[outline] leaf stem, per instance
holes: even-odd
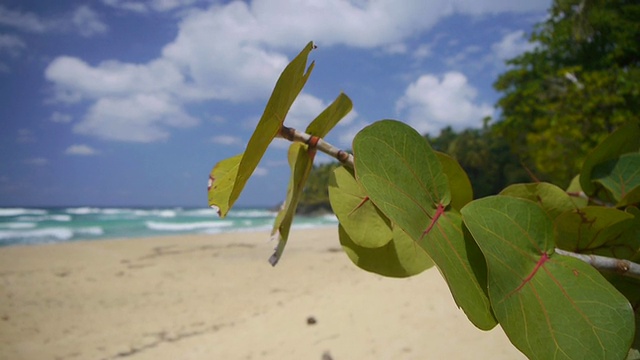
[[[556,248],[555,252],[561,255],[573,257],[589,264],[598,270],[617,273],[617,274],[633,278],[640,279],[640,264],[635,263],[628,260],[607,257],[598,255],[584,254],[580,254]]]
[[[607,257],[598,255],[594,255],[580,254],[556,248],[555,252],[561,255],[573,257],[588,263],[599,271],[612,272],[625,276],[633,278],[640,279],[640,264],[635,263],[627,260]],[[353,155],[330,144],[322,139],[304,132],[282,125],[280,130],[277,136],[288,140],[292,142],[301,142],[313,146],[314,141],[316,149],[338,160],[340,163],[353,169],[354,167],[354,160]],[[583,194],[573,194],[571,195],[582,197],[587,197]]]
[[[353,155],[332,145],[320,138],[295,129],[287,127],[283,125],[280,130],[278,136],[286,139],[292,142],[301,142],[309,145],[310,144],[315,141],[315,145],[316,149],[336,159],[341,163],[353,169],[354,168]]]

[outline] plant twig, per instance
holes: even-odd
[[[315,142],[315,148],[320,151],[336,159],[344,165],[354,168],[353,155],[332,145],[320,138],[292,128],[287,127],[283,125],[280,130],[279,136],[293,142],[301,142],[310,145]]]
[[[556,248],[555,252],[561,255],[572,257],[588,263],[599,271],[612,272],[625,276],[640,279],[640,264],[635,263],[627,260],[607,257],[598,255],[589,255],[576,253]],[[280,130],[278,136],[286,139],[292,142],[301,142],[312,146],[316,141],[316,149],[338,160],[344,165],[354,168],[353,155],[343,150],[341,150],[320,138],[295,129],[287,127],[283,125]],[[573,196],[585,197],[584,192]]]
[[[584,261],[600,271],[613,272],[625,276],[640,279],[640,264],[635,263],[627,260],[607,257],[598,255],[591,255],[575,253],[556,248],[555,252],[561,255],[568,256]]]

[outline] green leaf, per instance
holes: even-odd
[[[370,248],[376,248],[386,245],[392,238],[391,221],[381,213],[369,199],[365,192],[356,181],[352,171],[344,167],[339,167],[334,170],[331,176],[329,183],[329,197],[332,208],[341,225],[344,232],[348,235],[349,239],[359,247]]]
[[[339,237],[342,246],[350,260],[356,265],[364,270],[385,276],[401,278],[416,275],[433,266],[433,262],[422,248],[416,246],[415,242],[398,227],[394,227],[393,232],[393,239],[383,246],[375,248],[368,248],[360,246],[354,242],[347,233],[341,223],[339,227]]]
[[[624,238],[620,238],[634,223],[634,216],[626,212],[617,209],[598,206],[588,206],[563,213],[556,219],[555,228],[555,235],[558,247],[569,251],[583,253],[593,253],[605,256],[626,257],[624,254],[630,250],[629,245],[624,243]]]
[[[219,216],[224,216],[229,210],[228,196],[233,188],[238,171],[238,167],[243,156],[242,153],[232,157],[221,161],[215,165],[210,174],[208,188],[208,205],[217,210]]]
[[[580,185],[580,176],[576,175],[572,180],[566,190],[566,192],[571,198],[577,208],[581,208],[588,205],[588,200],[585,195]]]
[[[249,141],[236,171],[236,175],[231,188],[227,186],[215,189],[211,188],[209,192],[214,191],[219,192],[209,196],[209,206],[219,207],[219,216],[224,217],[236,201],[249,178],[262,158],[268,146],[279,132],[286,116],[292,104],[306,82],[313,68],[313,62],[304,73],[308,55],[315,46],[310,41],[305,48],[289,63],[280,76],[269,99],[264,112],[256,128]]]
[[[413,129],[402,122],[391,120],[383,120],[366,127],[357,134],[353,142],[355,170],[356,178],[379,209],[414,239],[420,239],[430,226],[438,208],[447,206],[451,199],[447,178],[437,157],[425,139]]]
[[[593,183],[592,172],[596,166],[609,160],[614,159],[625,153],[633,152],[637,152],[640,147],[640,124],[637,122],[630,122],[618,128],[618,129],[611,134],[590,153],[585,160],[580,175],[580,183],[582,188],[587,195],[594,195],[597,190],[597,186]]]
[[[447,176],[443,173],[441,163],[425,139],[408,125],[392,120],[383,120],[367,127],[357,134],[353,143],[356,178],[375,205],[395,224],[405,232],[425,250],[438,266],[449,285],[455,300],[475,325],[482,329],[491,329],[496,323],[490,309],[485,287],[482,283],[485,267],[481,252],[472,240],[465,239],[460,216],[452,211],[445,211],[451,198]]]
[[[319,137],[325,137],[334,126],[352,110],[353,105],[349,97],[343,93],[340,93],[338,97],[321,113],[312,121],[306,129],[306,133]]]
[[[283,207],[276,218],[272,232],[272,237],[279,241],[274,253],[269,260],[274,267],[281,257],[287,242],[290,230],[296,210],[306,183],[312,168],[316,152],[315,148],[311,148],[307,145],[295,143],[290,146],[289,153],[289,161],[292,175],[288,186],[287,197]],[[323,137],[351,110],[352,106],[351,100],[345,94],[340,94],[329,106],[310,123],[306,130],[307,132],[316,136]]]
[[[442,166],[442,170],[448,178],[449,186],[451,194],[451,207],[459,211],[464,205],[473,200],[473,189],[467,174],[457,161],[452,157],[441,152],[435,151],[436,155],[440,161]]]
[[[562,189],[552,184],[546,183],[531,183],[527,184],[515,184],[509,186],[499,193],[501,195],[508,196],[530,200],[537,203],[547,212],[551,219],[554,219],[562,213],[577,208],[577,206],[572,198]]]
[[[527,200],[504,196],[493,196],[471,202],[462,209],[465,224],[482,250],[487,261],[489,294],[495,315],[512,343],[531,359],[622,359],[627,353],[633,339],[634,327],[633,311],[627,299],[593,268],[582,261],[554,253],[555,242],[552,222],[544,211],[536,204]]]
[[[592,180],[600,184],[610,192],[618,203],[617,206],[624,206],[635,203],[640,202],[640,193],[638,189],[640,189],[640,153],[628,153],[613,159],[601,163],[594,167],[592,174]]]
[[[291,177],[288,188],[287,195],[283,208],[280,211],[276,218],[272,232],[272,239],[277,239],[278,243],[273,255],[268,259],[274,267],[280,259],[286,245],[296,209],[309,174],[311,172],[315,150],[309,151],[307,145],[300,143],[293,143],[289,149],[288,157],[291,170]]]

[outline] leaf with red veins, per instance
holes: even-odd
[[[544,251],[541,255],[540,259],[539,259],[531,273],[527,276],[517,288],[508,295],[509,296],[519,291],[530,281],[531,281],[538,271],[549,259],[549,255],[545,252]]]
[[[426,230],[422,233],[421,239],[429,233],[435,225],[439,218],[444,215],[445,211],[445,208],[440,202],[437,206],[436,212],[433,217],[429,225]]]
[[[349,213],[349,215],[353,214],[356,211],[362,207],[369,199],[368,195],[367,197],[366,195],[361,202]]]

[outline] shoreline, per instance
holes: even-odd
[[[322,359],[323,353],[334,359],[383,359],[468,358],[505,359],[524,358],[510,343],[500,328],[487,332],[476,329],[456,306],[436,268],[409,279],[384,278],[356,268],[341,250],[336,228],[293,230],[281,262],[274,268],[267,262],[276,244],[268,241],[269,232],[239,232],[208,235],[182,235],[145,238],[78,241],[44,245],[10,246],[0,248],[0,296],[7,300],[0,303],[0,359],[106,359]]]

